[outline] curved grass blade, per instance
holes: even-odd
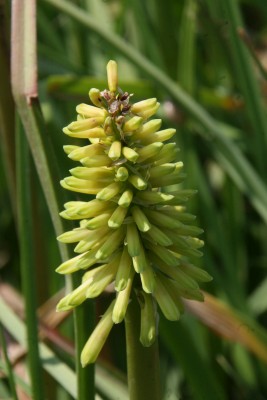
[[[66,365],[62,363],[48,346],[42,343],[39,343],[39,350],[42,363],[43,367],[65,390],[75,398],[77,398],[77,386],[75,373]],[[1,309],[0,320],[3,325],[18,342],[25,348],[27,347],[26,328],[24,323],[20,320],[9,306],[0,298],[0,307]]]

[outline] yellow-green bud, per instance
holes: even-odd
[[[128,176],[128,172],[127,168],[123,167],[120,167],[116,172],[116,177],[115,175],[116,180],[122,181],[122,182],[127,180],[129,175]]]
[[[143,120],[143,118],[138,116],[134,116],[125,122],[123,126],[123,132],[127,133],[131,133],[136,130],[140,127]]]
[[[119,228],[122,224],[124,220],[128,210],[125,208],[120,206],[116,208],[116,209],[113,213],[108,221],[108,225],[109,227],[114,229]]]
[[[160,142],[156,142],[139,149],[136,150],[136,151],[139,155],[138,162],[143,162],[150,158],[155,156],[159,153],[163,146],[164,145]]]
[[[139,273],[143,272],[147,267],[148,262],[145,255],[144,249],[141,243],[140,244],[139,254],[138,255],[133,257],[132,259],[133,263],[133,266],[136,272]]]
[[[83,104],[79,104],[76,108],[77,113],[84,117],[84,118],[101,117],[103,118],[108,115],[107,111],[103,109],[86,104],[82,103]]]
[[[78,149],[80,149],[80,146],[70,145],[64,145],[63,148],[64,152],[69,156],[70,153]]]
[[[90,129],[80,131],[72,131],[67,127],[65,128],[63,128],[63,132],[67,135],[71,137],[78,138],[83,138],[87,139],[94,138],[104,138],[106,137],[104,129],[100,127],[97,127]]]
[[[110,234],[108,239],[107,240],[100,248],[96,254],[96,258],[99,259],[104,259],[108,257],[119,247],[123,240],[125,234],[125,230],[121,227],[114,232]]]
[[[135,163],[139,156],[137,152],[134,150],[128,147],[123,147],[122,152],[123,156],[128,160],[134,163]]]
[[[102,117],[95,117],[83,119],[78,120],[71,123],[66,127],[69,131],[74,132],[87,130],[100,126],[104,121],[104,116],[100,116]]]
[[[89,97],[92,103],[97,107],[103,107],[101,100],[101,94],[99,89],[93,88],[89,90]]]
[[[134,257],[139,255],[141,251],[142,247],[140,242],[140,238],[135,223],[131,223],[127,225],[127,235],[126,239],[127,241],[128,251],[131,257]]]
[[[113,310],[112,317],[113,322],[116,324],[122,322],[125,316],[127,309],[130,297],[132,286],[134,274],[134,272],[132,268],[128,277],[125,289],[122,290],[118,292]]]
[[[136,189],[141,190],[141,191],[146,189],[147,187],[147,182],[141,177],[137,175],[130,175],[128,179],[128,180]]]
[[[116,275],[115,286],[116,291],[120,291],[125,289],[128,281],[128,279],[132,270],[132,259],[129,254],[128,251],[127,247],[125,246],[121,257],[117,273]]]
[[[83,367],[90,363],[94,363],[103,347],[109,334],[111,330],[113,325],[112,316],[113,309],[115,302],[114,300],[110,305],[107,310],[101,318],[100,322],[98,324],[83,348],[81,355],[81,363]]]
[[[172,298],[159,277],[156,277],[156,286],[153,294],[157,301],[162,312],[167,319],[171,321],[175,321],[179,319],[180,315],[179,309],[177,307]]]
[[[111,60],[110,60],[107,65],[107,72],[108,86],[110,91],[112,92],[116,92],[118,84],[118,75],[117,64],[115,61]]]
[[[121,148],[122,146],[120,141],[114,141],[111,145],[109,151],[108,156],[114,161],[118,160],[120,158],[121,154]]]
[[[150,229],[147,234],[150,239],[156,243],[162,246],[169,246],[173,244],[173,242],[169,236],[167,235],[160,229],[156,226],[154,225],[150,225]]]
[[[93,167],[110,166],[112,162],[112,161],[107,155],[103,155],[99,154],[100,155],[95,155],[83,158],[81,161],[82,164],[87,167]]]
[[[131,190],[127,190],[125,191],[124,191],[120,198],[118,202],[118,206],[119,205],[126,208],[131,204],[133,197],[133,192]]]
[[[143,232],[146,232],[150,229],[151,225],[149,221],[146,216],[138,206],[135,206],[131,208],[131,213],[135,222],[138,227],[139,230]]]
[[[118,182],[114,182],[104,188],[100,191],[98,191],[96,198],[100,200],[104,200],[106,201],[111,199],[119,193],[121,189],[121,184]]]
[[[156,105],[157,103],[157,99],[155,98],[151,98],[149,99],[143,100],[133,104],[131,108],[131,112],[137,114],[142,113],[147,110],[150,109]]]
[[[95,155],[100,155],[100,154],[104,155],[102,146],[98,144],[93,144],[86,146],[82,147],[74,146],[75,147],[68,155],[69,158],[76,161],[80,161],[81,159]]]
[[[103,226],[106,226],[111,215],[111,213],[104,213],[106,214],[101,214],[96,217],[91,219],[88,222],[87,220],[86,227],[89,229],[96,229]]]
[[[140,272],[140,274],[142,285],[143,290],[147,293],[153,293],[155,288],[155,275],[153,270],[149,262],[147,262],[143,271]]]

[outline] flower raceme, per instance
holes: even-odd
[[[91,201],[71,201],[65,204],[65,210],[59,215],[70,220],[79,220],[79,227],[59,236],[58,240],[65,243],[77,243],[75,251],[78,255],[58,266],[57,273],[68,274],[85,269],[81,284],[58,303],[57,310],[69,310],[79,305],[87,299],[97,297],[113,282],[116,295],[87,342],[81,354],[81,361],[83,366],[96,360],[113,325],[123,321],[131,296],[136,295],[139,301],[141,322],[140,341],[145,346],[150,346],[156,338],[157,304],[165,317],[171,321],[178,320],[183,308],[182,298],[203,301],[203,295],[197,283],[211,280],[208,273],[190,263],[187,258],[201,256],[199,249],[204,244],[198,237],[203,231],[192,224],[195,217],[185,211],[184,203],[193,195],[195,191],[179,189],[178,185],[184,178],[182,162],[176,162],[177,148],[175,143],[166,142],[174,136],[175,129],[160,129],[162,120],[158,119],[150,119],[158,110],[159,104],[155,98],[145,100],[131,104],[131,96],[118,87],[117,63],[110,60],[107,66],[108,90],[91,89],[88,94],[93,105],[81,104],[76,107],[78,115],[77,119],[62,130],[69,137],[88,139],[89,144],[82,147],[68,145],[63,148],[70,159],[80,162],[80,166],[70,169],[71,175],[60,182],[64,189],[95,196]]]

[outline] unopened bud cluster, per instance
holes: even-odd
[[[68,145],[64,148],[70,159],[80,162],[81,165],[70,170],[71,174],[60,183],[64,188],[76,192],[95,195],[95,199],[88,201],[72,201],[65,204],[65,210],[60,214],[63,218],[80,221],[78,227],[61,235],[58,239],[65,243],[77,243],[75,251],[78,255],[59,266],[56,271],[62,274],[69,274],[79,270],[85,270],[80,286],[63,298],[58,305],[57,310],[69,310],[79,305],[87,299],[99,296],[113,282],[116,296],[97,326],[85,346],[81,356],[82,365],[95,361],[114,323],[120,323],[124,319],[131,296],[136,295],[139,301],[141,324],[140,341],[145,346],[150,346],[156,338],[157,305],[168,320],[178,320],[183,309],[182,298],[192,299],[202,301],[203,297],[197,282],[208,281],[212,278],[205,272],[188,262],[188,257],[197,257],[201,255],[199,249],[204,243],[196,237],[203,231],[192,224],[195,217],[185,212],[184,204],[193,195],[195,191],[179,189],[177,185],[183,181],[182,162],[176,162],[177,148],[175,143],[163,143],[174,137],[175,129],[160,129],[162,120],[158,119],[150,119],[158,110],[159,104],[155,98],[133,103],[129,102],[132,96],[118,88],[117,65],[115,61],[109,61],[107,66],[108,90],[91,89],[88,94],[93,105],[81,104],[76,107],[78,119],[62,130],[66,135],[76,138],[88,139],[89,144],[82,147]]]

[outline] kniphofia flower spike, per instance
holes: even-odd
[[[160,129],[162,121],[158,119],[149,119],[158,111],[159,105],[155,97],[135,103],[131,103],[131,95],[118,87],[117,63],[109,60],[107,66],[108,90],[91,89],[88,94],[93,105],[81,104],[76,107],[78,118],[62,130],[67,135],[75,138],[88,139],[88,146],[64,146],[69,158],[81,164],[70,170],[71,175],[60,182],[64,188],[75,192],[96,196],[88,201],[71,201],[65,204],[65,210],[61,213],[62,217],[71,220],[79,220],[79,227],[60,235],[58,240],[65,243],[77,243],[75,251],[78,255],[57,267],[57,273],[68,274],[81,270],[85,271],[80,285],[59,302],[57,310],[69,310],[79,305],[87,299],[99,296],[109,284],[113,283],[116,295],[86,344],[81,355],[81,363],[85,365],[95,361],[113,325],[123,321],[131,296],[136,295],[139,301],[141,324],[140,341],[145,346],[150,346],[156,338],[157,305],[166,318],[173,321],[178,320],[183,308],[182,298],[203,301],[203,295],[197,283],[211,280],[208,273],[189,262],[188,258],[201,256],[199,249],[204,243],[198,237],[203,231],[192,224],[195,217],[185,211],[185,203],[194,194],[193,190],[180,189],[178,185],[184,180],[183,163],[177,160],[177,144],[168,141],[175,135],[175,129]]]

